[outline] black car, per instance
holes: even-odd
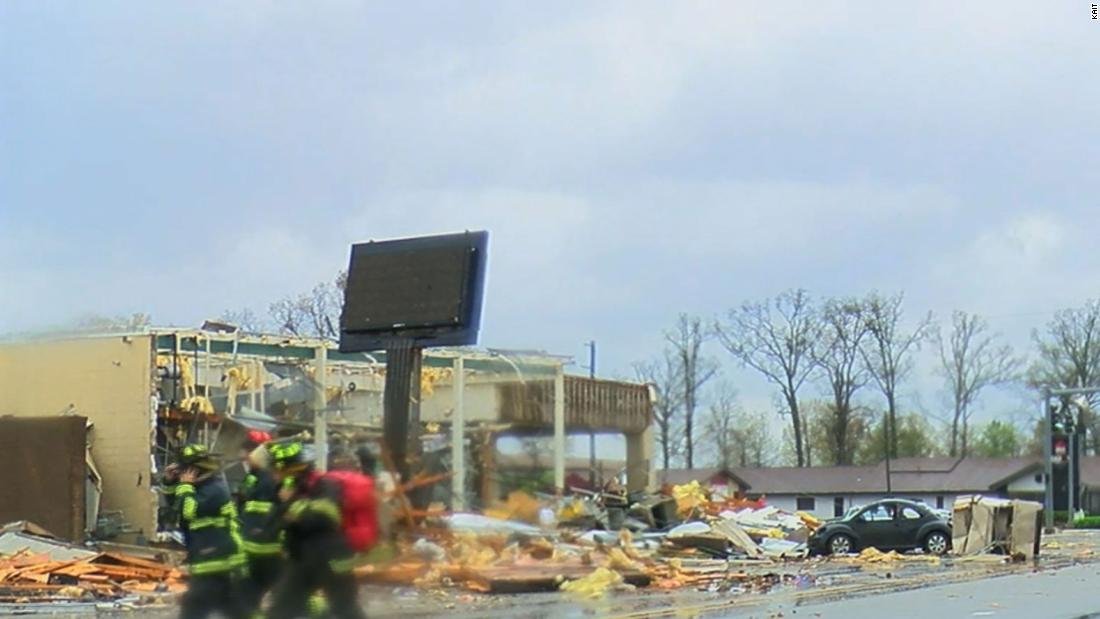
[[[889,499],[876,502],[851,511],[842,518],[827,522],[815,531],[809,541],[810,551],[819,554],[850,554],[871,546],[881,550],[910,550],[919,548],[930,554],[941,555],[948,551],[951,541],[951,529],[948,521],[923,504],[905,500]]]

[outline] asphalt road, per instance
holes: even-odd
[[[886,617],[945,619],[965,618],[1016,619],[1073,619],[1100,618],[1100,565],[1083,565],[1058,570],[997,577],[971,582],[940,585],[896,593],[889,593],[817,604],[798,605],[780,603],[723,614],[703,615],[709,619],[724,617],[743,619],[807,618],[818,619],[879,619]]]
[[[683,605],[675,604],[659,615],[684,619],[879,619],[884,617],[945,619],[1100,619],[1100,563],[996,577],[967,582],[935,585],[900,592],[884,593],[827,602],[794,601],[792,596],[780,595],[759,604],[722,612],[694,612],[689,598]],[[581,618],[651,616],[647,613],[625,612],[621,604],[610,599],[600,603],[569,607],[553,604],[554,612],[543,614],[536,603],[521,611],[527,617],[574,617]],[[497,608],[485,607],[476,610],[460,604],[449,613],[455,617],[516,617],[519,605],[514,603]],[[177,616],[174,609],[146,609],[125,613],[99,613],[98,617],[126,618],[137,617],[168,619]],[[97,618],[95,611],[38,615],[58,619],[66,617],[85,619]],[[391,616],[390,609],[376,609],[373,617]]]

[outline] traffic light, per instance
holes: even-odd
[[[1052,403],[1048,409],[1048,421],[1051,429],[1051,454],[1055,510],[1065,510],[1069,508],[1069,495],[1079,496],[1080,478],[1078,474],[1070,474],[1071,467],[1074,472],[1080,471],[1079,459],[1084,439],[1081,426],[1076,422],[1079,414],[1078,406],[1070,402]],[[1073,482],[1073,488],[1069,488],[1071,478]]]

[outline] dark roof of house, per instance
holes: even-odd
[[[656,475],[658,484],[681,485],[692,481],[709,482],[717,476],[724,476],[750,494],[862,494],[885,493],[885,463],[867,466],[740,468],[727,469],[717,468],[678,469],[657,470]],[[1037,457],[1003,458],[971,458],[931,457],[927,458],[900,458],[891,461],[891,489],[893,493],[950,493],[987,492],[1028,474],[1039,473],[1043,462]],[[527,454],[497,454],[497,464],[502,468],[552,468],[552,456],[541,458],[536,464]],[[1082,485],[1100,488],[1100,456],[1082,456],[1080,460],[1080,477]],[[599,464],[605,479],[625,469],[625,461],[600,459]],[[569,457],[566,461],[567,471],[588,471],[588,458]]]
[[[954,469],[959,460],[957,457],[943,456],[937,457],[912,457],[898,458],[891,460],[891,471],[919,472],[949,472]]]
[[[1021,458],[966,458],[958,461],[955,466],[948,470],[941,470],[891,471],[892,488],[896,492],[976,492],[993,490],[1013,480],[1040,468],[1040,459],[1033,457]]]
[[[813,494],[836,493],[857,493],[877,491],[885,488],[885,476],[884,471],[875,466],[838,466],[834,467],[785,467],[746,469],[736,469],[736,474],[747,482],[747,490],[755,494]]]
[[[886,466],[884,462],[868,466],[737,468],[726,471],[715,468],[687,470],[673,469],[658,472],[658,480],[665,483],[682,484],[696,479],[704,482],[724,473],[745,491],[754,494],[858,494],[882,493],[886,491]],[[1042,461],[1035,457],[1007,458],[964,458],[935,457],[931,458],[901,458],[890,462],[890,490],[894,493],[921,493],[944,492],[952,493],[987,492],[1040,469]],[[1100,457],[1082,458],[1082,481],[1087,485],[1100,485]]]
[[[890,462],[890,488],[893,493],[964,492],[986,492],[1039,468],[1039,458],[941,458],[903,458]],[[841,466],[837,467],[737,469],[733,472],[748,483],[748,490],[755,494],[853,494],[886,492],[887,470],[884,462],[871,466]]]

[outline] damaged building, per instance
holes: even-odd
[[[14,469],[24,471],[9,484],[4,517],[58,523],[57,534],[76,539],[84,536],[115,537],[138,542],[156,537],[164,506],[156,488],[158,475],[185,441],[203,441],[231,462],[244,431],[255,429],[328,436],[317,448],[319,459],[325,462],[351,455],[356,444],[379,441],[383,412],[384,354],[340,353],[331,342],[273,335],[249,335],[215,326],[205,329],[150,329],[143,332],[32,339],[0,343],[0,417],[35,422],[7,425],[6,441],[23,446]],[[499,496],[495,473],[496,443],[501,437],[537,434],[553,437],[554,453],[546,460],[558,488],[566,483],[565,443],[569,433],[622,433],[627,443],[626,479],[632,490],[653,487],[651,394],[647,385],[565,375],[566,359],[547,354],[441,348],[425,351],[418,394],[412,403],[412,421],[419,430],[424,454],[452,480],[438,484],[434,496],[456,509],[483,504]],[[71,489],[62,499],[36,502],[28,499],[44,479],[39,473],[52,475]],[[241,472],[231,464],[225,472],[231,478]]]

